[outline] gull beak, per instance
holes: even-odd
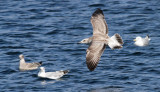
[[[81,44],[82,42],[81,41],[76,44]]]
[[[136,41],[136,39],[135,39],[132,41]]]

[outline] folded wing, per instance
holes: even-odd
[[[36,69],[40,66],[41,66],[42,63],[40,62],[36,62],[32,63],[26,63],[26,69],[30,70],[35,69]]]
[[[50,72],[46,72],[46,77],[52,79],[56,79],[61,78],[61,77],[69,72],[68,70],[61,70],[63,71]]]

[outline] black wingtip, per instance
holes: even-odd
[[[92,14],[92,16],[96,16],[100,14],[104,15],[102,10],[99,8]]]
[[[90,72],[93,72],[95,70],[93,69],[89,69]]]
[[[70,71],[68,70],[65,70],[63,71],[65,75],[66,74]]]
[[[149,37],[149,35],[147,34],[148,39]]]
[[[42,61],[38,62],[42,65]]]
[[[96,67],[97,66],[91,66],[90,64],[88,65],[87,63],[87,66],[90,72],[94,71]]]

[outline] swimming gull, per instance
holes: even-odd
[[[134,39],[135,43],[133,43],[137,46],[145,46],[149,45],[149,41],[151,40],[148,35],[144,38],[143,38],[139,36],[135,38],[137,39]]]
[[[91,22],[93,29],[93,36],[89,38],[86,38],[79,42],[80,43],[84,43],[89,44],[89,46],[87,50],[85,51],[87,52],[86,57],[86,63],[89,70],[92,71],[96,68],[98,63],[99,63],[100,58],[105,49],[107,45],[112,49],[118,49],[122,48],[123,41],[120,35],[116,33],[117,34],[115,34],[111,37],[108,36],[108,27],[104,17],[103,11],[102,10],[98,8],[92,15],[91,18]]]
[[[44,67],[40,67],[40,70],[38,74],[38,77],[46,78],[53,79],[57,79],[61,78],[61,77],[69,72],[68,70],[64,70],[52,72],[45,72],[45,68]]]
[[[20,61],[19,68],[21,71],[28,70],[32,70],[36,69],[43,64],[41,63],[43,62],[38,62],[26,63],[24,57],[24,55],[19,55]]]

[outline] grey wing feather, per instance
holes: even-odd
[[[103,43],[96,42],[92,42],[88,49],[87,48],[86,62],[87,66],[90,71],[93,71],[96,67],[99,62],[101,56],[105,49],[106,45]]]
[[[103,13],[103,11],[99,9],[97,9],[92,15],[91,19],[91,23],[93,28],[93,35],[98,34],[108,34],[108,27],[105,19]]]
[[[56,79],[61,77],[69,72],[68,70],[64,70],[66,71],[62,71],[50,72],[46,72],[46,77],[53,79]]]
[[[27,63],[26,66],[28,68],[36,68],[42,65],[40,64],[42,63],[34,62],[32,63]]]

